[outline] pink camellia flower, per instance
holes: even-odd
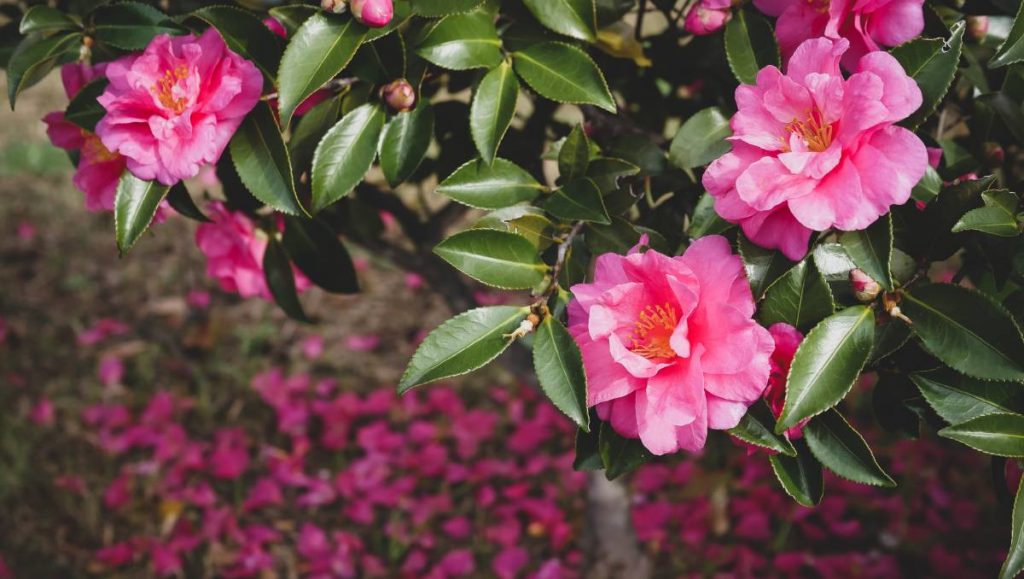
[[[91,133],[66,120],[62,111],[48,113],[43,119],[47,126],[47,134],[53,145],[69,151],[79,151],[79,162],[72,179],[75,186],[84,193],[86,210],[94,212],[113,210],[117,185],[126,165],[124,157],[107,149],[96,134]],[[107,64],[92,65],[81,63],[65,64],[61,70],[61,76],[66,95],[70,99],[75,97],[84,86],[104,75]]]
[[[785,323],[776,323],[767,329],[774,341],[774,349],[770,358],[770,366],[771,370],[767,388],[764,395],[773,413],[776,417],[780,416],[784,405],[786,390],[786,384],[793,358],[804,336],[794,327]],[[802,427],[806,420],[787,430],[788,437],[795,439],[802,436]]]
[[[684,22],[684,27],[687,32],[696,35],[708,35],[716,33],[724,27],[731,17],[731,0],[700,0],[688,13]]]
[[[108,111],[95,129],[105,147],[126,157],[128,169],[140,179],[155,180],[167,185],[196,176],[204,165],[216,163],[245,116],[257,103],[262,92],[263,78],[257,67],[229,50],[217,30],[211,27],[198,38],[192,35],[177,37],[160,35],[153,39],[143,53],[129,55],[109,64],[105,72],[111,83],[97,101]]]
[[[775,30],[784,61],[789,59],[800,44],[806,40],[821,37],[837,40],[843,37],[850,42],[850,51],[843,59],[842,66],[852,71],[861,57],[868,53],[901,44],[921,34],[924,27],[923,0],[754,0],[755,6],[764,13],[778,17]]]
[[[669,257],[652,250],[641,253],[636,247],[626,256],[606,253],[598,258],[593,283],[573,286],[574,301],[569,305],[569,329],[581,348],[589,383],[588,404],[622,436],[639,439],[654,454],[662,455],[682,449],[696,452],[704,447],[708,429],[727,429],[736,426],[748,407],[762,395],[768,381],[773,343],[770,333],[751,319],[756,307],[740,258],[733,254],[725,237],[709,235],[694,242],[681,257]]]
[[[243,213],[229,210],[223,203],[213,202],[208,207],[207,213],[212,222],[199,224],[196,231],[196,244],[207,257],[207,275],[219,281],[222,289],[227,292],[235,292],[245,298],[258,297],[268,300],[273,299],[266,282],[262,263],[268,240],[256,227],[252,220]],[[311,283],[302,273],[295,269],[296,290],[302,292],[309,288]]]
[[[850,43],[820,38],[804,42],[794,53],[785,75],[773,65],[759,71],[756,86],[743,85],[736,89],[738,111],[731,121],[733,150],[710,164],[702,182],[715,199],[715,211],[727,221],[739,224],[748,238],[762,247],[777,249],[794,261],[803,258],[812,232],[834,228],[846,231],[865,229],[893,206],[905,203],[929,164],[924,143],[909,130],[893,125],[918,109],[922,101],[921,90],[889,53],[873,52],[861,59],[854,74],[845,80],[838,66]]]

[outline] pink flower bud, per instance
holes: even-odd
[[[968,37],[978,42],[984,41],[987,35],[989,26],[989,21],[987,16],[970,16],[966,18],[967,33]]]
[[[871,302],[877,297],[882,290],[880,284],[860,269],[853,269],[850,273],[850,282],[857,299],[862,302]]]
[[[997,168],[1002,166],[1005,161],[1005,151],[999,143],[993,142],[986,142],[984,146],[985,155],[990,167]]]
[[[415,106],[417,102],[417,96],[414,87],[404,78],[393,81],[381,88],[380,95],[391,108],[399,112],[404,112],[412,110]]]
[[[394,13],[392,0],[351,0],[351,10],[354,17],[366,26],[377,28],[387,26],[391,21]]]
[[[719,0],[701,0],[687,15],[684,24],[685,30],[695,35],[709,35],[717,32],[731,19],[730,3]]]

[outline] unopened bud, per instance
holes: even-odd
[[[850,273],[850,281],[855,295],[858,300],[865,303],[873,301],[879,294],[882,290],[880,284],[860,269],[853,269]]]
[[[731,17],[731,11],[727,8],[721,9],[710,6],[716,6],[721,3],[701,1],[688,13],[684,22],[684,27],[686,31],[692,34],[700,36],[713,34],[722,29]]]
[[[388,25],[391,21],[394,15],[393,0],[351,0],[351,10],[354,17],[363,24],[370,27],[383,27]]]
[[[382,87],[380,91],[381,98],[394,110],[398,112],[406,112],[415,108],[417,101],[417,96],[414,88],[405,78],[394,81]]]
[[[989,25],[989,21],[987,16],[969,16],[966,20],[966,32],[968,37],[978,42],[984,41],[987,36]]]
[[[321,8],[325,11],[337,14],[345,12],[347,8],[346,4],[346,0],[321,0]]]
[[[984,148],[985,157],[989,164],[989,166],[995,168],[1000,167],[1004,164],[1005,158],[1005,152],[1001,145],[998,143],[990,141],[985,143]]]

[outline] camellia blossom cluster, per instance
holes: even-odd
[[[770,333],[752,319],[756,306],[740,258],[733,254],[727,239],[718,235],[696,240],[681,257],[669,257],[652,250],[641,253],[636,248],[628,255],[604,254],[597,259],[593,283],[576,285],[571,288],[576,299],[569,305],[569,329],[580,346],[588,379],[588,404],[622,436],[638,439],[654,454],[667,454],[681,449],[696,451],[704,447],[708,429],[728,429],[737,425],[749,406],[763,395],[770,374],[769,358],[775,346]]]
[[[838,64],[850,45],[848,41],[819,38],[804,42],[792,55],[785,74],[772,65],[759,71],[756,85],[742,85],[736,89],[737,112],[731,120],[733,150],[712,163],[703,176],[703,184],[715,199],[715,211],[726,220],[738,224],[753,243],[778,250],[794,261],[804,258],[812,232],[834,228],[845,231],[865,229],[894,206],[904,204],[929,165],[924,143],[914,133],[895,124],[915,112],[922,103],[921,91],[892,55],[874,51],[861,58],[852,76],[844,79]]]
[[[217,30],[211,27],[198,38],[192,35],[174,37],[158,35],[141,54],[133,54],[112,62],[105,68],[110,84],[98,100],[107,112],[95,129],[105,148],[126,157],[128,169],[138,178],[172,185],[183,179],[195,177],[203,166],[216,163],[242,121],[258,102],[263,88],[263,77],[255,65],[229,50]]]

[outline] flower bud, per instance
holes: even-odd
[[[417,102],[417,97],[414,87],[404,78],[393,81],[381,88],[380,95],[388,105],[394,110],[398,112],[406,112],[412,110],[415,106]]]
[[[346,9],[346,0],[321,0],[321,8],[325,11],[337,14],[343,13]]]
[[[966,32],[968,37],[978,42],[984,41],[987,35],[989,26],[989,21],[987,16],[969,16],[966,20]]]
[[[731,17],[731,2],[727,0],[700,0],[690,11],[687,15],[684,24],[685,31],[695,35],[709,35],[721,30]]]
[[[351,0],[351,10],[354,17],[366,26],[377,28],[387,26],[391,21],[394,13],[392,0]]]
[[[985,157],[990,167],[997,168],[1002,166],[1005,161],[1005,151],[999,143],[990,141],[985,143],[984,148]]]
[[[850,273],[850,282],[856,297],[859,301],[867,303],[872,301],[878,296],[882,289],[879,283],[873,279],[860,269],[853,269]]]

